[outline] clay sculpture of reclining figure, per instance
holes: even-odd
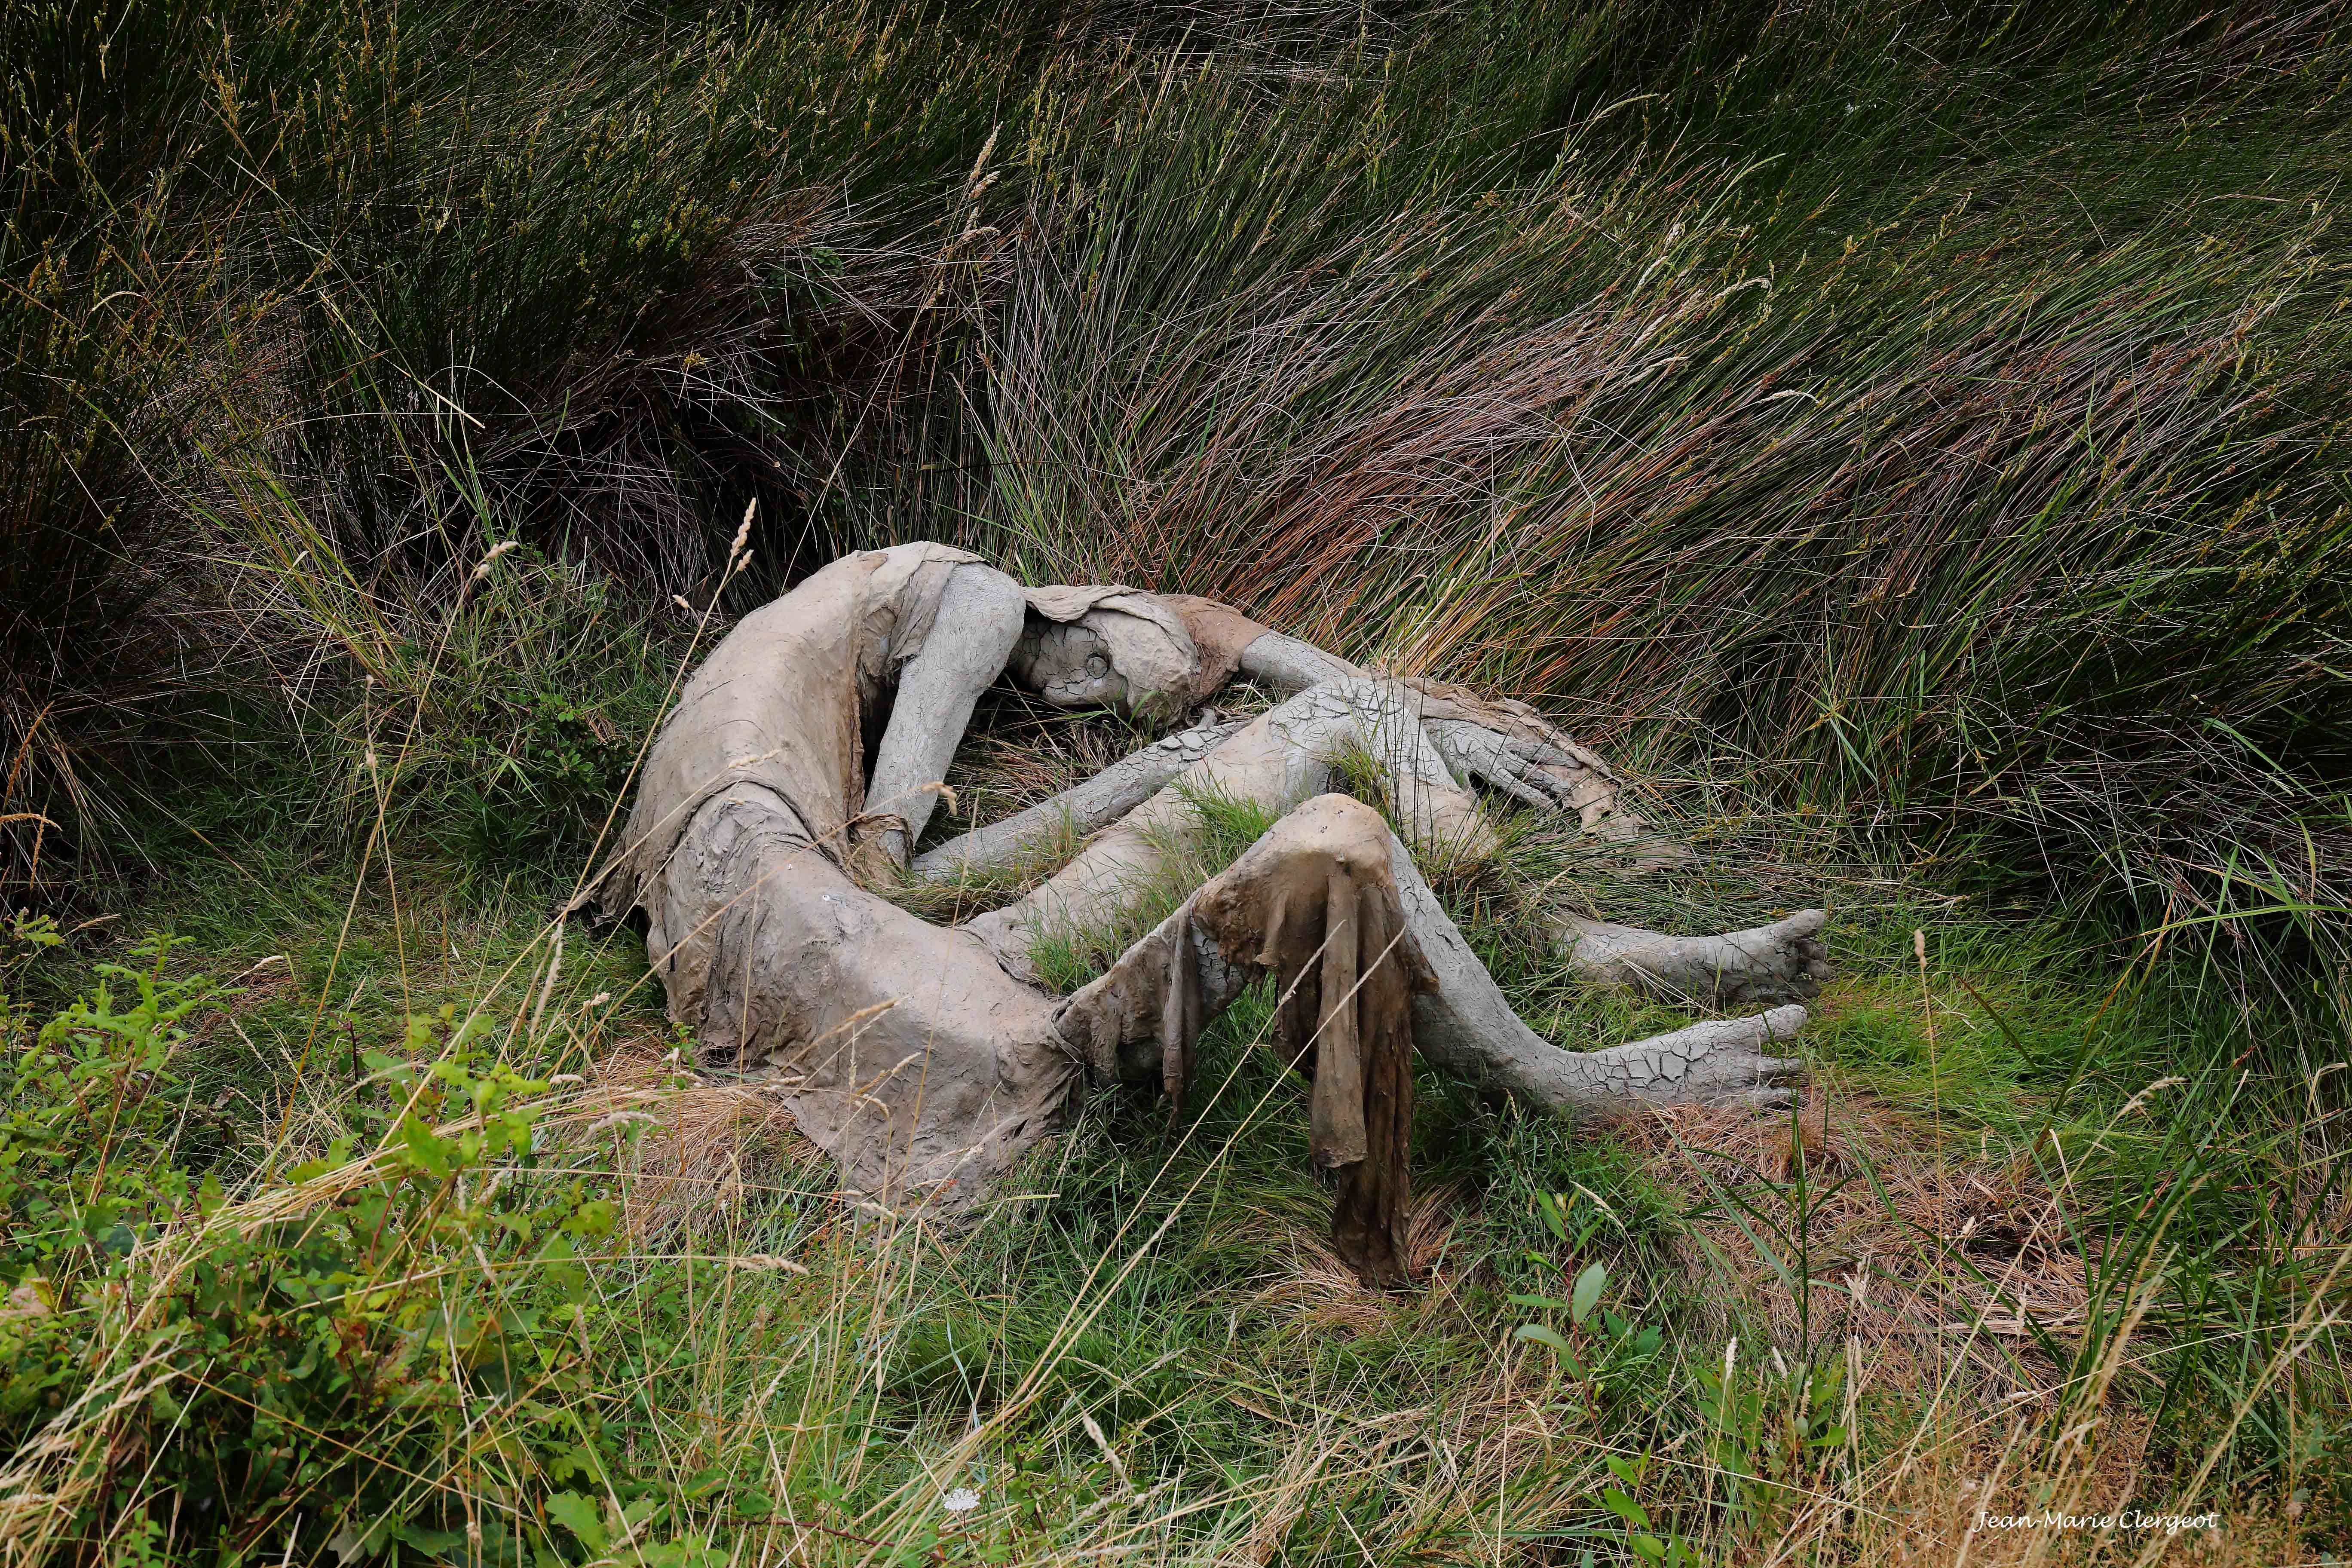
[[[1340,1250],[1369,1279],[1399,1280],[1412,1052],[1547,1106],[1605,1110],[1672,1101],[1787,1105],[1801,1066],[1769,1050],[1796,1031],[1824,966],[1816,910],[1755,931],[1687,940],[1562,917],[1556,939],[1569,966],[1591,977],[1711,1005],[1780,1005],[1590,1054],[1558,1049],[1518,1020],[1380,813],[1328,787],[1343,753],[1374,759],[1397,817],[1423,852],[1478,851],[1489,832],[1469,779],[1645,850],[1606,767],[1523,706],[1372,674],[1206,601],[1108,587],[1026,588],[965,552],[911,543],[839,559],[735,626],[689,681],[649,752],[624,845],[593,889],[607,914],[640,913],[673,1017],[695,1028],[706,1065],[758,1068],[858,1194],[891,1208],[964,1209],[1058,1120],[1085,1074],[1155,1079],[1181,1100],[1198,1030],[1261,975],[1281,986],[1276,1047],[1311,1079],[1314,1157],[1337,1177]],[[1003,677],[1055,703],[1175,721],[1237,672],[1287,697],[1261,717],[1183,729],[1053,801],[911,858],[980,694]],[[1205,792],[1253,804],[1280,818],[1265,836],[1083,989],[1065,998],[1036,984],[1029,953],[1039,934],[1115,921],[1202,824],[1193,803]],[[1018,900],[951,929],[929,923],[870,889],[893,879],[949,882],[1075,829],[1089,837],[1072,861]]]

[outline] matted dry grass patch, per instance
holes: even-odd
[[[603,1109],[577,1135],[614,1137],[623,1177],[625,1224],[641,1240],[739,1212],[761,1194],[790,1190],[831,1193],[837,1185],[829,1160],[799,1129],[772,1084],[713,1081],[681,1068],[677,1053],[638,1040],[623,1046],[599,1061],[585,1093]],[[631,1142],[625,1130],[634,1121],[646,1129]]]
[[[1735,1108],[1662,1107],[1622,1122],[1617,1134],[1641,1152],[1651,1173],[1689,1199],[1696,1215],[1674,1247],[1694,1275],[1729,1283],[1731,1295],[1759,1310],[1778,1342],[1858,1340],[1877,1377],[1927,1390],[1943,1381],[1955,1354],[1967,1365],[1972,1398],[1995,1401],[2045,1397],[2057,1371],[2034,1337],[2034,1327],[2063,1342],[2080,1328],[2089,1300],[2089,1266],[2067,1221],[2063,1201],[2030,1159],[2005,1150],[1938,1148],[1929,1128],[1909,1115],[1820,1075],[1796,1117],[1759,1117]]]

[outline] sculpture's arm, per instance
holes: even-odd
[[[1476,703],[1432,695],[1426,684],[1371,675],[1350,661],[1286,635],[1258,627],[1235,658],[1238,673],[1290,698],[1318,689],[1349,686],[1389,694],[1382,710],[1411,720],[1430,781],[1457,790],[1474,779],[1541,810],[1575,810],[1588,828],[1636,827],[1633,821],[1603,823],[1617,789],[1604,764],[1564,737],[1528,732],[1530,722],[1481,723]],[[1066,824],[1089,833],[1126,814],[1192,760],[1191,752],[1148,749],[1073,792],[926,857],[924,880],[942,880],[1014,858],[1027,843]],[[1058,706],[1122,705],[1137,697],[1111,632],[1084,619],[1033,626],[1013,658],[1014,681]]]
[[[1365,678],[1368,672],[1344,659],[1302,641],[1271,630],[1251,641],[1241,653],[1240,672],[1286,696],[1339,679]]]
[[[1026,810],[940,844],[915,858],[910,868],[915,880],[940,884],[1013,862],[1030,848],[1063,830],[1076,836],[1087,835],[1126,815],[1244,725],[1246,719],[1204,723],[1165,738],[1129,755],[1081,784]]]
[[[1012,863],[1059,833],[1090,834],[1123,817],[1242,727],[1239,721],[1200,724],[1132,753],[1091,779],[1006,819],[954,838],[916,858],[909,869],[919,882],[942,883]],[[1112,647],[1095,627],[1075,623],[1032,626],[1011,659],[1014,683],[1063,708],[1116,704],[1125,699],[1125,676],[1114,667]],[[1266,631],[1249,643],[1240,657],[1240,672],[1286,696],[1339,680],[1366,679],[1365,672],[1348,661],[1283,634]]]
[[[938,788],[970,721],[977,699],[1002,674],[1024,628],[1026,603],[1023,588],[1008,575],[975,563],[965,563],[950,573],[933,626],[919,652],[903,666],[889,720],[875,755],[866,796],[868,813],[901,818],[904,826],[889,826],[876,837],[891,861],[903,866],[936,804]]]

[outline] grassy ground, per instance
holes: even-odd
[[[1643,1560],[1650,1546],[1712,1560],[1954,1558],[1977,1511],[2223,1511],[2224,1528],[2174,1542],[2180,1561],[2274,1562],[2341,1538],[2344,1399],[2330,1327],[2346,1192],[2321,1110],[2242,1071],[2263,1021],[2221,1015],[2172,981],[2116,984],[2075,924],[2001,922],[1804,848],[1799,831],[1720,824],[1710,868],[1658,889],[1575,869],[1573,847],[1524,836],[1497,866],[1442,890],[1530,1019],[1569,1043],[1601,1045],[1675,1022],[1671,1012],[1580,990],[1538,957],[1527,901],[1570,889],[1601,913],[1721,925],[1817,898],[1834,902],[1840,969],[1811,1039],[1818,1090],[1794,1121],[1675,1111],[1611,1129],[1529,1115],[1425,1072],[1414,1157],[1420,1291],[1367,1293],[1329,1251],[1297,1084],[1251,1047],[1268,1023],[1256,997],[1217,1025],[1186,1122],[1136,1096],[1098,1096],[971,1231],[862,1224],[836,1203],[825,1164],[757,1094],[685,1077],[635,941],[572,933],[551,978],[547,913],[570,889],[555,861],[490,878],[451,858],[192,855],[165,884],[39,960],[19,994],[54,999],[149,925],[191,943],[162,973],[236,975],[236,994],[191,1013],[143,1085],[152,1140],[118,1156],[151,1194],[173,1167],[219,1184],[174,1224],[132,1204],[125,1258],[82,1217],[32,1268],[63,1311],[16,1301],[17,1399],[67,1393],[6,1479],[19,1554],[114,1555],[144,1539],[171,1556],[343,1548],[422,1558],[1065,1560],[1114,1549],[1161,1560]],[[2032,1529],[1977,1534],[1980,1561],[2134,1557],[2160,1533]],[[489,1114],[529,1117],[530,1153],[462,1151],[467,1101],[495,1060],[531,1075]],[[439,1061],[441,1102],[395,1122],[411,1064]],[[255,1290],[232,1311],[184,1282],[209,1266]],[[1005,808],[1055,781],[994,771]],[[326,1378],[304,1320],[332,1325]],[[64,1186],[97,1192],[86,1147]]]
[[[0,1558],[65,1560],[1294,1560],[2287,1561],[2348,1547],[2344,1350],[2347,582],[2352,320],[2336,208],[2351,150],[2342,7],[1593,5],[1403,6],[916,4],[503,8],[313,0],[200,7],[113,0],[0,12],[0,716],[11,1044],[0,1100]],[[1840,972],[1809,1037],[1822,1092],[1787,1125],[1673,1114],[1608,1131],[1527,1117],[1427,1078],[1416,1157],[1428,1289],[1370,1297],[1326,1253],[1296,1089],[1250,1049],[1256,1012],[1221,1024],[1191,1122],[1106,1098],[969,1234],[865,1225],[760,1100],[683,1079],[638,955],[548,922],[592,858],[677,678],[740,611],[845,547],[954,538],[1035,579],[1114,579],[1220,595],[1343,651],[1537,699],[1630,767],[1705,864],[1660,886],[1618,882],[1540,835],[1441,889],[1527,1016],[1562,1040],[1601,1045],[1674,1020],[1568,984],[1527,933],[1537,896],[1686,931],[1829,902]],[[1116,755],[1124,736],[1005,708],[961,781],[1003,806]],[[1963,1531],[1978,1511],[2099,1511],[2224,1512],[2222,1531]],[[751,566],[722,580],[747,501]],[[1056,956],[1073,981],[1117,933]]]

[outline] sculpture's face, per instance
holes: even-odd
[[[1128,683],[1114,664],[1110,644],[1100,633],[1082,622],[1054,623],[1033,616],[1012,657],[1010,668],[1015,680],[1055,706],[1075,709],[1102,707],[1124,709],[1129,697]]]

